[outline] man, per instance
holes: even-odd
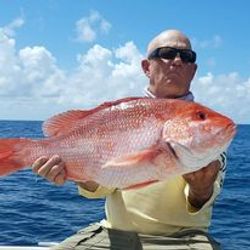
[[[217,243],[210,238],[206,233],[210,222],[213,202],[220,191],[220,187],[223,180],[223,172],[225,168],[225,154],[218,159],[196,172],[179,176],[167,181],[154,184],[144,188],[130,191],[112,190],[99,186],[96,182],[78,183],[80,195],[90,198],[106,197],[106,220],[82,230],[76,235],[69,238],[55,249],[172,249],[220,249]],[[192,49],[189,39],[182,33],[176,30],[168,30],[159,34],[149,43],[147,51],[148,58],[141,61],[142,68],[145,74],[149,79],[149,85],[145,92],[147,96],[154,98],[178,98],[193,102],[193,96],[190,90],[190,85],[197,69],[195,53]],[[39,158],[33,165],[33,171],[59,185],[65,183],[65,174],[64,165],[59,156],[55,156],[50,159],[43,157]]]

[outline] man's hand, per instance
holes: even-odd
[[[32,171],[41,176],[51,182],[57,185],[62,185],[65,183],[66,179],[66,175],[65,164],[61,159],[59,156],[55,155],[49,159],[45,157],[41,157],[36,160],[32,165]],[[93,192],[97,189],[99,185],[96,182],[92,181],[88,181],[86,182],[77,182],[77,185],[89,191]]]
[[[45,157],[41,157],[36,160],[32,165],[32,170],[37,174],[43,177],[49,181],[52,182],[57,185],[62,185],[64,184],[66,180],[66,176],[65,165],[64,163],[59,156],[55,155],[49,159]]]
[[[220,163],[217,159],[217,161],[212,162],[207,166],[195,172],[183,175],[183,177],[190,187],[188,198],[189,202],[193,207],[197,208],[201,208],[209,199],[212,196],[213,192],[213,185],[217,177],[220,167]]]

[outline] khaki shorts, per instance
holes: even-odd
[[[218,243],[207,234],[205,232],[196,230],[187,230],[179,232],[171,236],[154,236],[138,234],[133,232],[129,232],[111,229],[107,229],[103,227],[98,224],[94,224],[90,226],[81,230],[76,234],[68,238],[58,245],[50,249],[57,250],[88,250],[86,249],[97,250],[103,249],[110,250],[171,250],[188,250],[221,250],[220,244]]]

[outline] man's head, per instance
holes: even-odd
[[[196,55],[192,50],[190,41],[184,34],[179,31],[175,30],[168,30],[161,33],[157,36],[149,43],[147,51],[147,59],[142,60],[142,67],[144,72],[150,81],[149,89],[152,93],[158,97],[163,97],[174,98],[185,95],[189,92],[190,84],[195,74],[197,67],[195,63]]]

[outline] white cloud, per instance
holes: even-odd
[[[23,86],[29,89],[30,95],[36,98],[44,98],[57,97],[62,93],[66,78],[64,72],[58,68],[56,64],[56,59],[52,55],[47,49],[43,47],[38,47],[36,46],[32,48],[27,47],[19,51],[19,56],[20,64],[22,68],[22,75],[23,73],[22,80]]]
[[[44,119],[56,113],[75,108],[87,108],[92,107],[104,101],[116,99],[127,96],[134,96],[141,95],[142,91],[148,80],[144,75],[140,67],[140,63],[142,55],[135,44],[131,40],[120,47],[112,49],[105,48],[97,44],[93,45],[87,52],[77,56],[77,67],[73,70],[69,72],[63,71],[58,65],[56,59],[50,51],[44,47],[39,46],[27,47],[17,50],[14,39],[2,33],[0,41],[0,104],[1,108],[0,119],[6,118],[11,119]],[[244,79],[236,72],[221,75],[214,75],[212,72],[202,76],[197,76],[192,85],[192,89],[196,97],[196,100],[218,111],[230,116],[238,123],[250,123],[249,112],[250,114],[250,77]],[[98,17],[91,17],[94,19]]]
[[[220,35],[215,35],[210,39],[204,40],[196,39],[198,38],[193,38],[192,41],[193,47],[198,48],[204,49],[205,48],[217,48],[221,46],[223,42],[223,40]]]
[[[111,27],[111,24],[101,16],[99,12],[95,11],[91,11],[90,15],[82,18],[76,22],[76,40],[80,42],[92,42],[96,39],[100,32],[101,33],[108,34],[109,31]]]
[[[96,33],[90,25],[88,21],[89,20],[82,19],[78,21],[77,21],[76,25],[77,37],[77,41],[86,42],[91,42],[95,40],[96,38]]]
[[[111,24],[107,21],[105,19],[101,19],[100,28],[100,29],[103,33],[108,34],[108,33],[111,28]]]
[[[24,25],[24,19],[21,17],[19,17],[15,19],[10,23],[2,28],[2,31],[5,35],[13,37],[14,35],[15,37],[15,30],[20,27]],[[0,31],[1,33],[1,28]]]
[[[44,96],[59,95],[63,85],[65,77],[63,72],[56,66],[56,60],[46,48],[37,46],[24,48],[17,52],[15,46],[15,40],[4,35],[0,42],[0,95],[3,97],[9,96],[10,98],[15,95],[15,98],[21,98],[26,97],[35,98]]]
[[[85,54],[78,57],[79,68],[69,76],[70,80],[70,88],[66,90],[72,94],[65,96],[65,101],[67,98],[67,102],[74,102],[75,104],[86,103],[91,105],[95,105],[103,101],[119,98],[130,95],[136,95],[141,94],[145,81],[144,76],[140,68],[140,61],[142,56],[136,47],[132,41],[117,49],[111,50],[102,47],[96,44]],[[135,54],[132,57],[131,52]]]
[[[57,112],[73,108],[84,108],[96,105],[103,101],[117,99],[125,96],[142,94],[141,93],[145,83],[145,78],[140,68],[140,61],[142,56],[133,42],[129,42],[124,45],[112,50],[101,46],[97,44],[92,47],[85,53],[77,56],[78,67],[67,73],[60,69],[55,58],[50,51],[43,47],[36,46],[32,47],[26,47],[16,52],[14,39],[4,36],[4,40],[0,44],[0,52],[2,56],[0,60],[0,93],[1,97],[0,102],[4,102],[3,107],[7,106],[12,107],[1,110],[1,118],[20,118],[20,114],[27,119],[43,119]]]
[[[196,78],[193,83],[192,88],[198,102],[200,102],[206,105],[233,118],[236,122],[241,123],[250,123],[249,113],[250,111],[250,77],[247,79],[242,79],[237,72],[233,72],[228,74],[215,76],[211,73],[207,73],[207,75]]]

